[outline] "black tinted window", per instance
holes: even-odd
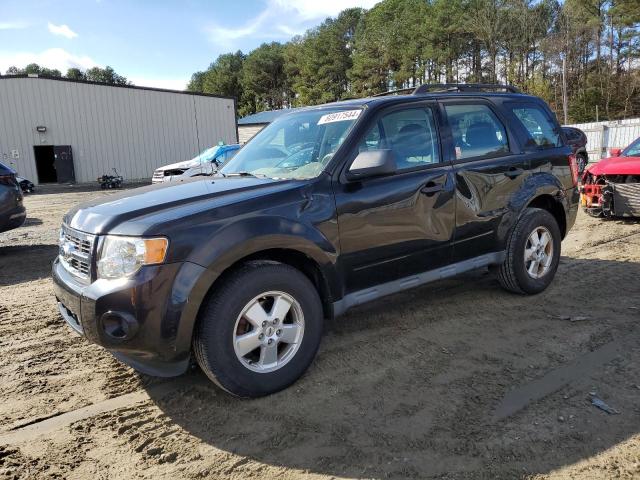
[[[359,145],[359,151],[379,149],[391,149],[395,152],[398,170],[405,170],[439,162],[439,144],[432,111],[428,108],[413,108],[392,112],[384,115],[376,121],[363,137]]]
[[[578,136],[577,132],[571,129],[567,128],[563,128],[563,131],[565,135],[568,140],[577,140],[579,135]]]
[[[631,157],[640,156],[640,138],[639,138],[628,146],[623,152],[622,155],[623,156]]]
[[[527,143],[528,146],[536,146],[544,148],[562,146],[558,128],[545,111],[541,107],[534,105],[512,105],[511,107],[514,114],[520,121],[527,131],[530,137]],[[573,136],[569,139],[574,139],[577,137]]]
[[[505,127],[488,106],[476,104],[465,104],[463,105],[446,105],[445,108],[450,126],[451,126],[454,143],[456,159],[463,159],[475,157],[496,156],[509,151],[508,142]]]

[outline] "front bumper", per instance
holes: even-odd
[[[197,311],[188,301],[194,286],[206,269],[190,262],[176,263],[144,267],[131,278],[116,280],[98,280],[88,285],[78,282],[56,258],[53,264],[52,271],[54,290],[61,315],[72,329],[90,341],[106,348],[118,359],[144,373],[157,376],[175,376],[184,373],[189,366],[191,337]]]

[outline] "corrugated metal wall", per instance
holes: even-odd
[[[261,125],[238,125],[238,129],[239,143],[243,144],[249,141],[254,136],[264,128],[267,124]]]
[[[587,134],[587,150],[591,163],[609,155],[609,149],[614,148],[624,148],[640,136],[640,119],[625,119],[627,120],[597,122],[567,125],[568,126],[578,128]]]
[[[1,78],[0,83],[0,162],[10,165],[23,176],[38,182],[33,147],[39,145],[72,145],[76,182],[91,182],[114,167],[127,179],[150,179],[156,167],[192,158],[204,149],[220,142],[237,143],[235,107],[232,99],[149,90],[117,87],[37,78]],[[36,132],[36,126],[46,126],[47,131],[43,134]],[[19,158],[11,158],[17,150]]]

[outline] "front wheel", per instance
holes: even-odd
[[[508,241],[505,262],[499,267],[498,278],[502,287],[511,292],[526,294],[535,294],[544,291],[554,278],[559,262],[561,246],[561,234],[556,220],[548,211],[536,208],[529,208],[521,215]]]
[[[292,384],[306,371],[316,354],[322,334],[323,312],[319,296],[314,286],[306,276],[293,267],[273,262],[251,262],[229,276],[215,291],[202,311],[194,338],[194,351],[197,362],[207,376],[226,391],[239,397],[257,397],[274,393]]]

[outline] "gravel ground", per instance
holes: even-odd
[[[262,400],[237,400],[219,391],[196,370],[178,379],[158,379],[140,375],[113,359],[107,352],[72,333],[59,318],[51,292],[50,265],[57,252],[57,232],[63,214],[76,203],[111,193],[73,188],[27,196],[28,219],[23,227],[0,236],[0,478],[280,478],[289,479],[360,478],[436,478],[440,479],[513,478],[640,478],[640,222],[591,219],[580,212],[577,223],[563,244],[563,254],[556,280],[545,293],[528,298],[503,292],[491,274],[480,271],[397,295],[363,306],[328,324],[319,355],[307,374],[290,389]],[[592,405],[593,394],[620,412],[610,415]]]

